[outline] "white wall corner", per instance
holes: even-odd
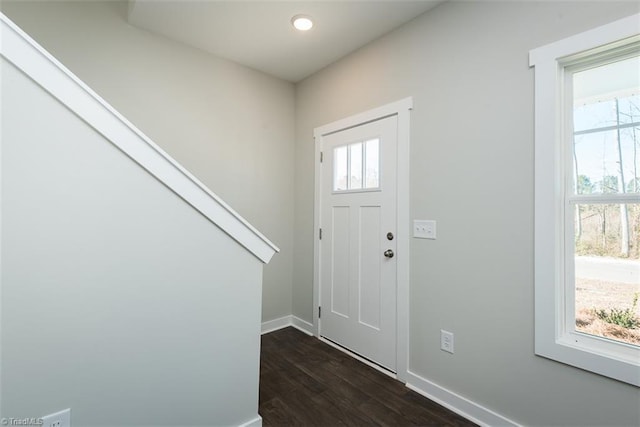
[[[292,315],[291,318],[292,318],[292,322],[291,326],[310,336],[313,336],[313,324],[297,317]]]
[[[481,426],[489,426],[494,427],[498,426],[513,427],[519,426],[519,424],[497,413],[474,402],[440,386],[408,370],[407,374],[408,380],[406,384],[407,387],[471,421]]]

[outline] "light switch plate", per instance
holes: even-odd
[[[431,239],[436,240],[436,220],[414,220],[413,229],[413,236],[416,238]]]

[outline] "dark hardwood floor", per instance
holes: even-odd
[[[401,383],[387,376],[313,337],[308,336],[294,328],[289,327],[262,336],[260,383],[260,402],[259,411],[265,427],[292,426],[475,426],[475,424],[410,390]]]

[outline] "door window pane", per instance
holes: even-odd
[[[365,188],[377,188],[379,185],[379,140],[377,139],[366,141],[365,146]]]
[[[380,185],[380,166],[379,139],[372,139],[367,141],[357,142],[347,145],[333,148],[333,188],[334,192],[352,190],[377,189]]]
[[[349,185],[349,189],[362,189],[362,179],[363,173],[362,169],[363,163],[363,143],[355,143],[350,145],[349,146],[349,151],[350,171],[349,175],[350,179]]]
[[[346,145],[341,147],[336,147],[334,150],[333,162],[334,164],[334,191],[347,190],[348,188],[348,184],[347,179],[348,175],[347,160],[347,149]]]

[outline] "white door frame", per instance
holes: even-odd
[[[315,153],[314,227],[314,265],[313,288],[313,334],[319,338],[319,326],[318,309],[320,305],[320,279],[319,275],[320,251],[319,231],[321,222],[321,184],[322,180],[321,155],[324,136],[343,130],[390,116],[397,116],[398,120],[397,139],[397,229],[397,320],[396,343],[397,355],[396,360],[397,378],[403,382],[407,381],[408,364],[409,328],[409,309],[410,211],[409,203],[410,181],[409,163],[410,127],[410,111],[413,107],[413,99],[409,97],[398,101],[345,118],[314,129]]]

